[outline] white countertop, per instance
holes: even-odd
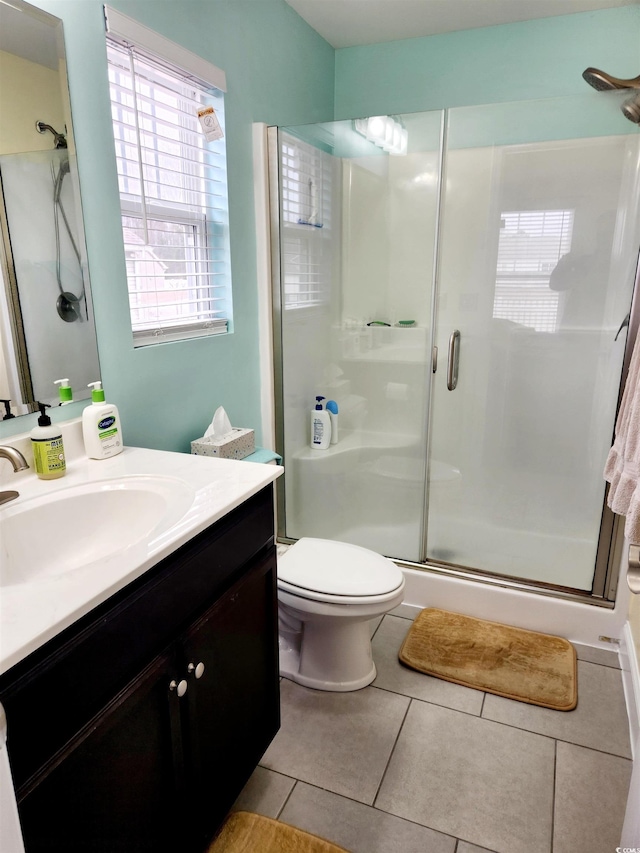
[[[284,470],[279,466],[128,447],[121,454],[105,460],[90,460],[79,454],[69,453],[68,445],[75,450],[77,446],[77,424],[70,422],[69,440],[64,433],[67,456],[67,475],[57,480],[44,481],[37,478],[32,469],[12,475],[10,464],[2,458],[0,489],[16,489],[20,494],[19,498],[0,507],[0,520],[4,511],[39,496],[110,479],[160,476],[181,481],[175,484],[188,493],[187,509],[178,521],[158,535],[121,552],[117,555],[65,573],[0,588],[0,673],[4,672],[167,556],[280,476]],[[17,437],[0,442],[25,451],[29,445]],[[68,529],[60,531],[63,537],[73,538],[73,519],[69,518]]]

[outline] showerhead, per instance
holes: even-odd
[[[585,81],[594,88],[599,91],[603,91],[629,88],[634,89],[640,89],[640,76],[629,79],[622,79],[614,77],[598,69],[590,67],[585,70],[582,75]]]
[[[640,93],[628,99],[623,102],[621,109],[626,118],[635,123],[640,125]]]
[[[599,91],[624,90],[640,90],[640,76],[628,79],[623,79],[617,78],[597,69],[590,67],[585,70],[582,75],[585,81],[594,88]],[[640,94],[636,94],[624,101],[621,107],[621,109],[625,117],[636,124],[640,124]]]
[[[67,148],[67,142],[64,134],[58,133],[52,126],[40,121],[36,121],[36,128],[39,133],[43,133],[47,131],[51,132],[54,137],[54,146],[56,149]]]
[[[68,157],[63,155],[57,173],[56,173],[52,164],[52,174],[54,178],[54,203],[58,205],[60,198],[60,194],[62,189],[62,185],[65,175],[70,174],[70,166]]]

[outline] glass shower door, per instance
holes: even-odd
[[[616,334],[630,308],[638,251],[639,130],[619,113],[619,97],[600,94],[571,99],[454,109],[448,113],[446,172],[439,263],[437,338],[440,362],[433,386],[426,556],[430,560],[587,591],[592,589],[605,489],[602,472],[612,437],[627,331]]]
[[[390,557],[422,560],[426,481],[426,430],[431,371],[432,298],[441,152],[442,113],[395,116],[393,126],[406,132],[407,152],[396,157],[357,129],[368,130],[360,123],[349,121],[278,129],[280,206],[279,217],[281,282],[278,312],[282,366],[279,422],[283,424],[285,481],[285,536],[294,540],[306,536],[334,539],[370,548]],[[338,440],[325,451],[310,447],[310,413],[318,394],[338,403]]]

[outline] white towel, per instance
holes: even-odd
[[[625,529],[625,536],[631,544],[640,544],[640,336],[635,343],[621,404],[616,423],[614,443],[608,455],[603,478],[611,483],[607,503],[615,513],[626,516]]]

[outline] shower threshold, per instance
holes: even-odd
[[[552,584],[546,582],[526,581],[520,578],[471,569],[467,567],[429,561],[422,563],[393,559],[399,567],[420,571],[426,575],[431,574],[449,577],[464,581],[470,581],[504,589],[556,598],[613,610],[616,603],[588,592]]]

